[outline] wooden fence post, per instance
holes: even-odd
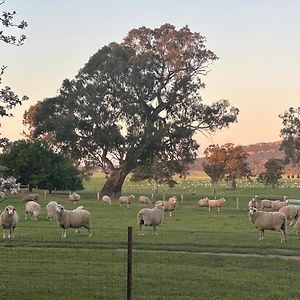
[[[239,210],[239,198],[237,196],[236,201],[236,209]]]

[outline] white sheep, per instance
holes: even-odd
[[[109,196],[105,195],[103,195],[102,200],[103,203],[110,205],[112,204],[111,198]]]
[[[144,208],[139,211],[137,217],[139,229],[138,234],[140,235],[144,235],[143,226],[152,226],[154,234],[157,235],[157,227],[163,222],[164,210],[164,206],[162,202],[161,202],[157,204],[156,204],[154,208],[150,209],[151,208]]]
[[[271,211],[272,209],[272,202],[273,202],[272,200],[264,199],[262,200],[261,201],[261,210],[267,211]]]
[[[77,193],[75,192],[71,193],[70,191],[68,198],[68,202],[73,202],[75,206],[75,203],[80,201],[80,195]]]
[[[277,201],[272,201],[272,207],[273,211],[279,211],[282,207],[287,206],[288,206],[289,202],[288,200],[281,201],[279,200],[275,200]]]
[[[199,200],[198,203],[198,210],[203,207],[208,207],[208,202],[209,198],[207,197],[204,198]]]
[[[57,218],[56,208],[58,204],[56,201],[51,201],[47,204],[46,208],[48,221],[49,220],[56,220]]]
[[[257,196],[254,197],[250,200],[248,204],[248,208],[251,207],[257,208],[258,206],[257,200]]]
[[[175,196],[171,197],[170,196],[169,200],[165,201],[159,200],[154,203],[157,204],[163,203],[164,211],[169,211],[169,215],[172,216],[172,212],[175,210],[177,202],[177,198]]]
[[[90,237],[92,236],[91,229],[91,217],[90,213],[86,210],[82,209],[67,210],[66,211],[62,205],[58,205],[56,209],[57,211],[57,219],[58,223],[62,229],[62,237],[66,239],[66,230],[69,228],[73,228],[78,229],[82,227],[86,228],[88,231]]]
[[[152,204],[151,200],[146,196],[140,196],[139,198],[139,202],[140,206],[144,206],[146,207],[148,205]]]
[[[40,195],[36,193],[34,194],[28,194],[24,196],[22,200],[23,202],[34,201],[38,201],[40,196]]]
[[[120,196],[119,200],[119,204],[121,208],[122,206],[122,204],[124,204],[128,207],[126,208],[129,208],[132,202],[135,197],[134,195],[129,195],[131,196]]]
[[[41,210],[41,205],[34,201],[30,201],[26,203],[25,210],[25,220],[27,220],[27,215],[30,214],[33,219],[38,220],[40,216]]]
[[[3,239],[7,238],[6,237],[6,231],[9,230],[7,236],[10,240],[10,238],[14,238],[14,231],[16,226],[18,222],[18,214],[14,206],[8,205],[1,214],[0,217],[0,225],[2,226],[3,230]]]
[[[291,221],[289,225],[291,226],[293,222],[293,220],[297,221],[299,214],[299,208],[295,206],[291,205],[287,205],[289,206],[284,206],[278,210],[280,211],[278,212],[284,213],[286,216],[288,218],[286,219]]]
[[[216,200],[210,199],[208,201],[208,205],[209,211],[213,208],[218,208],[218,213],[220,210],[220,206],[221,208],[226,200],[223,198],[219,198],[221,199],[214,199]]]
[[[250,207],[248,213],[249,218],[250,220],[256,227],[259,231],[259,240],[263,240],[264,236],[264,230],[275,230],[280,232],[281,234],[281,242],[285,242],[286,240],[286,225],[287,219],[286,215],[280,212],[271,212],[259,211],[255,208],[254,207]]]

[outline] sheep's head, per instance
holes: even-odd
[[[258,210],[254,207],[251,206],[250,208],[249,206],[248,213],[249,216],[253,216]]]
[[[16,210],[14,206],[7,206],[5,209],[8,214],[9,215],[13,215],[14,214]]]
[[[62,214],[64,211],[64,207],[61,205],[57,205],[56,208],[56,210],[58,214]]]
[[[155,206],[156,207],[160,209],[161,210],[163,210],[164,206],[163,201],[158,201]]]
[[[170,198],[169,197],[169,201],[170,201],[175,204],[176,204],[177,200],[178,199],[174,196]]]

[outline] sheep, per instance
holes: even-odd
[[[122,207],[122,203],[123,204],[127,205],[127,208],[129,208],[132,202],[135,197],[134,195],[129,195],[131,196],[120,196],[119,201],[120,207]]]
[[[272,200],[264,199],[262,200],[261,201],[261,210],[270,211],[272,210],[272,202],[273,202]]]
[[[111,205],[112,204],[111,199],[109,196],[105,195],[102,197],[102,202],[106,204]]]
[[[289,225],[291,226],[293,222],[294,219],[296,222],[299,215],[299,208],[295,206],[289,205],[287,206],[283,206],[283,207],[279,209],[279,212],[286,214],[287,220],[291,220],[290,224]]]
[[[158,204],[162,203],[164,208],[164,211],[169,211],[170,218],[172,216],[172,212],[175,210],[177,202],[177,198],[174,196],[172,197],[170,197],[169,200],[165,201],[159,200],[155,202],[155,205]]]
[[[257,196],[254,197],[250,200],[248,204],[248,208],[252,207],[257,208],[258,206],[257,200]]]
[[[264,230],[275,230],[280,232],[281,234],[281,242],[285,242],[286,240],[286,227],[287,219],[286,215],[280,212],[271,212],[259,211],[255,208],[250,206],[248,214],[250,220],[256,227],[259,231],[259,240],[263,240],[264,236]]]
[[[3,230],[3,239],[7,238],[6,237],[6,231],[9,230],[7,236],[8,239],[13,238],[14,238],[14,231],[16,226],[18,222],[18,214],[15,207],[11,205],[8,205],[1,214],[0,217],[0,225],[2,226]]]
[[[28,194],[24,196],[22,200],[23,202],[34,201],[38,201],[40,196],[40,195],[36,193],[34,194]]]
[[[87,229],[90,237],[92,236],[91,229],[91,217],[90,213],[86,210],[82,209],[65,210],[63,206],[62,205],[58,205],[56,209],[57,211],[57,219],[58,223],[62,229],[62,237],[66,239],[66,230],[69,228],[73,228],[78,229],[81,227],[83,227]]]
[[[281,207],[286,206],[287,206],[289,202],[288,201],[286,197],[285,196],[283,201],[277,200],[271,200],[265,199],[261,201],[261,210],[268,211],[278,211]]]
[[[208,197],[206,197],[204,198],[199,200],[198,203],[198,210],[202,207],[208,207],[208,199],[209,201]]]
[[[146,207],[148,205],[152,204],[151,200],[147,197],[145,196],[140,196],[139,198],[139,202],[140,206],[144,206]]]
[[[160,203],[156,204],[154,208],[144,208],[139,211],[137,216],[138,224],[139,228],[138,235],[144,235],[144,233],[142,225],[147,226],[152,226],[153,228],[153,234],[158,235],[157,231],[157,227],[163,222],[164,212],[164,205],[162,201]]]
[[[47,204],[46,208],[48,221],[49,220],[55,220],[57,219],[56,208],[58,204],[56,201],[51,201]]]
[[[30,201],[26,203],[25,210],[25,220],[27,220],[27,215],[30,214],[33,219],[38,220],[40,216],[41,208],[40,204],[34,201]]]
[[[79,202],[80,198],[80,195],[77,193],[76,192],[72,193],[70,191],[68,198],[68,202],[73,202],[75,206],[76,201],[77,202]]]
[[[287,200],[282,201],[278,200],[274,201],[272,201],[272,207],[273,211],[279,211],[280,209],[281,208],[285,206],[288,206],[289,201]]]
[[[211,200],[209,198],[208,203],[208,207],[210,212],[211,208],[218,208],[218,213],[220,210],[220,206],[221,208],[226,200],[223,198],[219,198],[221,199]]]

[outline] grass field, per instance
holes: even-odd
[[[211,196],[212,191],[208,180],[200,174],[194,174],[181,182],[173,190],[163,186],[160,195],[153,195],[155,201],[175,194],[179,200],[174,215],[170,218],[166,213],[164,222],[159,228],[159,236],[152,236],[152,228],[147,228],[145,237],[137,236],[136,215],[140,208],[136,200],[131,208],[120,208],[116,200],[110,208],[96,200],[96,192],[104,182],[104,177],[98,174],[85,184],[86,189],[81,192],[81,204],[92,213],[93,235],[90,239],[84,229],[77,235],[74,230],[68,230],[66,239],[61,239],[61,232],[57,224],[47,220],[44,208],[40,221],[24,220],[24,205],[21,201],[22,194],[13,197],[9,196],[0,204],[1,211],[8,204],[16,205],[20,219],[14,240],[1,240],[0,245],[0,265],[2,273],[0,284],[0,299],[126,299],[127,253],[127,226],[133,226],[133,299],[257,299],[300,299],[297,286],[300,282],[300,238],[295,235],[292,227],[288,228],[287,242],[282,244],[278,232],[267,231],[263,242],[258,242],[258,233],[247,217],[246,206],[252,196],[256,195],[260,198],[300,198],[300,181],[296,179],[285,180],[275,191],[267,189],[255,182],[239,181],[237,190],[232,190],[225,182],[218,185],[217,194],[227,199],[223,210],[218,211],[197,210],[197,200],[205,196]],[[126,181],[123,190],[123,194],[147,195],[152,197],[152,187],[146,182],[139,183]],[[72,208],[71,204],[67,203],[67,192],[56,192],[50,195],[40,191],[41,197],[40,202],[43,209],[50,200],[55,200],[68,208]]]

